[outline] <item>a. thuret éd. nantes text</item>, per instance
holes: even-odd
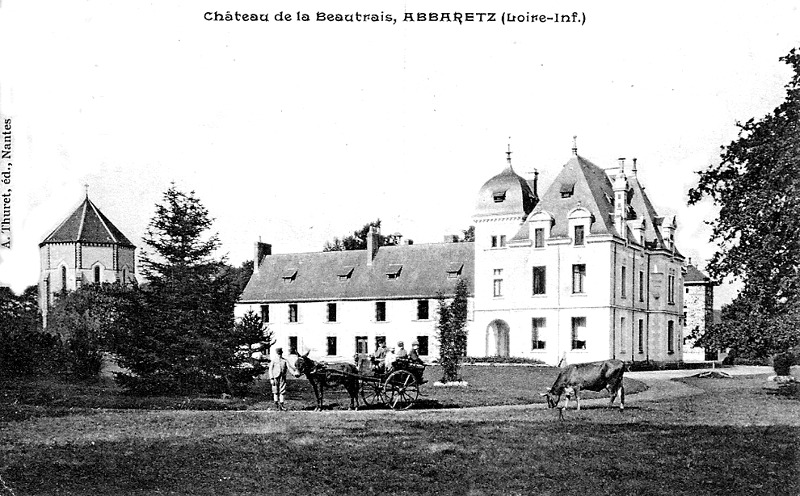
[[[10,118],[0,118],[2,125],[0,136],[2,136],[2,143],[0,146],[0,196],[2,208],[2,214],[0,217],[0,246],[7,248],[11,247],[11,197],[12,143],[12,122]]]
[[[325,12],[321,11],[311,12],[296,11],[258,12],[228,11],[208,11],[203,13],[203,19],[212,22],[274,22],[381,23],[394,26],[399,21],[403,23],[423,23],[466,24],[497,23],[502,25],[544,23],[558,23],[568,25],[582,25],[586,23],[586,12],[504,12],[405,12],[399,15],[382,11],[378,13],[362,12]]]

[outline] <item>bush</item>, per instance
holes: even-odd
[[[795,355],[791,352],[787,352],[776,354],[773,358],[773,367],[776,375],[781,376],[786,376],[790,375],[790,367],[795,364],[796,359]]]

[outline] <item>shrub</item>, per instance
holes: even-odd
[[[786,376],[790,375],[790,367],[794,364],[796,359],[793,353],[787,351],[787,352],[776,354],[773,358],[773,367],[776,375],[781,376]]]

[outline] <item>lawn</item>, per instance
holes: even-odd
[[[570,411],[564,423],[542,405],[436,409],[396,412],[383,410],[355,412],[263,411],[127,410],[85,409],[41,415],[0,423],[0,476],[16,494],[283,494],[575,494],[800,494],[798,447],[800,443],[800,403],[794,398],[770,394],[761,388],[764,377],[738,377],[734,379],[685,379],[704,394],[647,402],[630,395],[625,413],[595,405],[578,412]],[[507,370],[492,370],[483,374],[497,374],[508,384]],[[40,398],[39,408],[48,410],[47,402]]]

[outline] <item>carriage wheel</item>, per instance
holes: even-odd
[[[361,381],[361,395],[364,403],[371,406],[384,404],[386,403],[386,399],[384,395],[382,386],[379,382],[367,381]]]
[[[419,386],[414,376],[410,372],[403,370],[398,370],[389,375],[384,385],[384,392],[386,400],[392,409],[408,409],[417,399],[419,395]]]

